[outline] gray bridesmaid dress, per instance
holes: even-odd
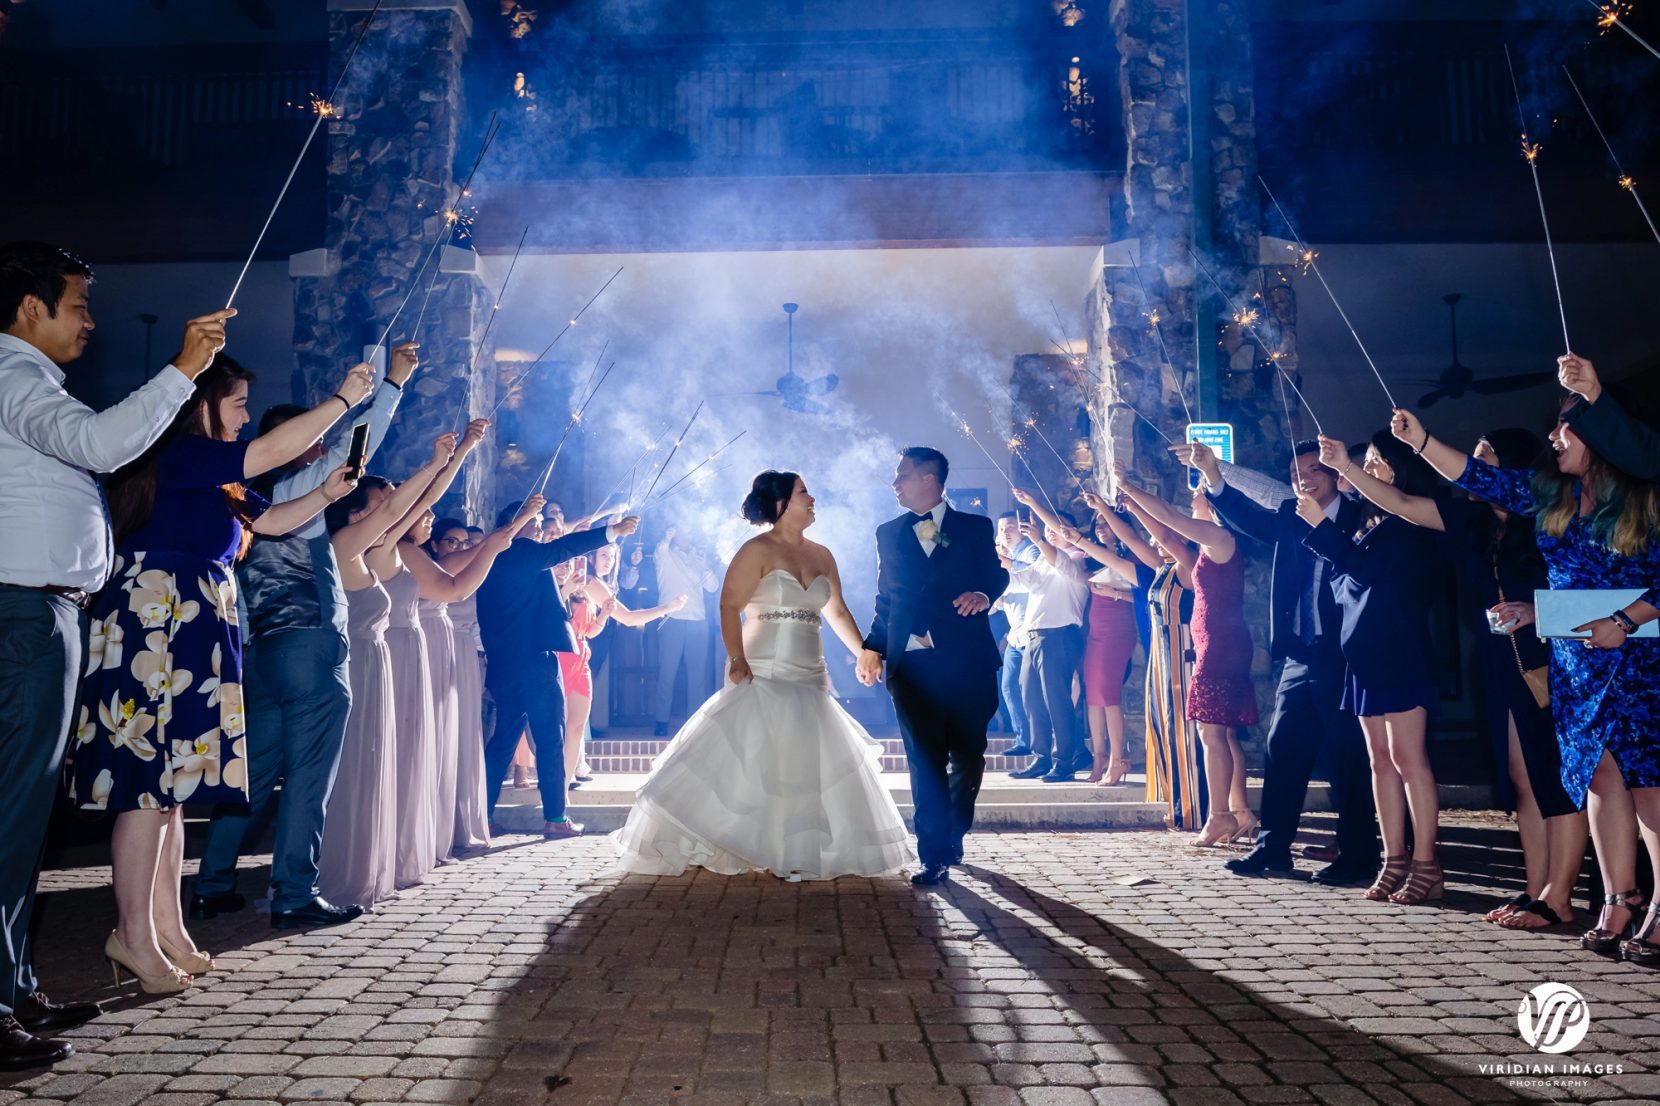
[[[426,643],[419,619],[419,587],[407,566],[383,585],[391,601],[390,624],[385,636],[391,658],[394,700],[393,717],[397,734],[397,839],[396,884],[401,889],[421,883],[426,873],[434,867],[438,857],[436,734],[433,713],[433,697]]]
[[[456,693],[457,746],[456,799],[453,815],[453,842],[456,849],[478,848],[490,845],[488,825],[484,752],[483,699],[484,678],[481,639],[478,626],[475,596],[449,605],[448,614],[453,631]]]
[[[458,759],[458,699],[456,683],[456,643],[446,604],[422,599],[419,603],[419,622],[425,639],[432,699],[432,714],[435,737],[436,802],[435,806],[436,862],[443,863],[454,858],[453,835],[450,831],[451,813],[456,807]]]

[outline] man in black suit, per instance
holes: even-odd
[[[1260,830],[1254,850],[1225,864],[1240,875],[1294,872],[1291,849],[1315,761],[1323,748],[1330,753],[1333,801],[1338,813],[1338,859],[1313,877],[1321,883],[1344,884],[1370,879],[1376,874],[1379,851],[1368,761],[1363,735],[1354,717],[1340,710],[1346,666],[1338,645],[1341,614],[1327,579],[1328,567],[1302,543],[1311,528],[1297,514],[1295,497],[1270,511],[1225,482],[1216,453],[1202,445],[1176,447],[1179,458],[1202,472],[1218,518],[1232,530],[1273,546],[1270,608],[1270,653],[1283,663],[1268,735]],[[1318,442],[1307,440],[1296,443],[1291,473],[1292,485],[1308,494],[1345,535],[1353,535],[1361,523],[1362,508],[1339,494],[1336,475],[1320,463]]]
[[[566,815],[567,787],[564,761],[565,700],[557,653],[577,651],[569,613],[551,570],[562,562],[590,553],[638,529],[638,517],[627,517],[611,525],[573,532],[547,542],[540,541],[540,514],[498,558],[477,594],[478,621],[486,657],[486,690],[495,704],[495,724],[484,746],[488,807],[492,820],[505,775],[527,720],[534,746],[544,819],[544,839],[579,836],[583,828]],[[511,522],[523,504],[514,502],[499,512],[498,526]]]
[[[971,825],[983,774],[988,725],[998,706],[997,670],[1001,661],[986,612],[1008,585],[1008,574],[999,561],[991,519],[951,509],[943,497],[949,468],[945,455],[929,447],[912,447],[902,451],[892,485],[904,513],[877,530],[879,564],[875,617],[857,664],[857,676],[867,687],[882,678],[885,663],[888,685],[907,752],[921,871],[912,880],[922,886],[947,880],[950,864],[962,862],[962,842]]]

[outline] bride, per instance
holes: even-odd
[[[831,552],[803,535],[815,518],[813,498],[798,474],[768,470],[756,477],[741,514],[767,531],[743,544],[727,570],[720,602],[721,632],[730,659],[727,685],[693,715],[665,751],[642,787],[626,825],[614,837],[625,871],[672,876],[694,865],[728,876],[761,869],[791,880],[890,873],[914,859],[903,820],[878,775],[880,748],[832,697],[820,641],[822,619],[857,657],[863,638],[844,601],[838,570]]]

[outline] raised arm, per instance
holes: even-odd
[[[755,593],[765,573],[766,555],[758,539],[749,539],[737,552],[728,568],[719,601],[720,625],[722,640],[729,657],[728,677],[734,684],[752,680],[753,676],[744,653],[742,612]]]
[[[1115,484],[1124,496],[1181,538],[1198,543],[1212,560],[1221,563],[1231,559],[1236,549],[1236,541],[1232,532],[1226,527],[1208,520],[1181,513],[1161,497],[1140,488],[1129,481],[1122,460],[1114,462]]]
[[[451,457],[457,437],[453,431],[435,438],[433,456],[424,466],[385,496],[375,509],[356,522],[348,524],[333,534],[331,540],[339,557],[351,557],[362,555],[389,533],[390,529],[406,515],[413,504],[428,487]]]
[[[1407,445],[1442,476],[1450,481],[1457,481],[1465,470],[1470,460],[1470,456],[1432,437],[1415,414],[1403,408],[1393,409],[1390,427],[1393,436]]]
[[[1149,533],[1162,549],[1170,554],[1184,574],[1190,573],[1197,560],[1197,555],[1185,538],[1147,513],[1137,501],[1126,496],[1123,504]],[[1161,557],[1159,565],[1164,563]]]
[[[1433,498],[1408,495],[1393,485],[1372,476],[1349,459],[1346,443],[1323,436],[1319,438],[1321,463],[1336,472],[1369,501],[1386,511],[1422,528],[1444,532],[1445,525]]]
[[[254,534],[273,536],[286,534],[306,524],[323,511],[327,505],[349,494],[356,486],[356,480],[350,477],[346,466],[342,464],[330,472],[323,484],[302,496],[274,504],[256,519],[252,526]]]
[[[284,422],[251,442],[245,456],[245,477],[251,478],[289,463],[320,440],[333,424],[365,398],[372,388],[373,368],[361,363],[350,370],[335,393],[310,410]]]
[[[1266,508],[1224,481],[1219,458],[1213,449],[1201,442],[1172,447],[1171,452],[1184,464],[1198,470],[1203,476],[1205,489],[1219,518],[1227,527],[1256,540],[1271,544],[1291,536],[1286,532],[1284,519],[1278,512]]]
[[[681,595],[657,606],[636,610],[630,608],[619,599],[605,580],[590,577],[585,586],[585,593],[601,610],[609,612],[609,617],[621,625],[632,628],[640,628],[658,619],[678,611],[685,606],[688,597]]]
[[[1094,492],[1085,492],[1085,500],[1099,518],[1105,521],[1117,540],[1126,546],[1135,558],[1147,567],[1156,569],[1163,563],[1157,551],[1116,511]],[[1125,574],[1134,579],[1135,572]]]
[[[404,560],[419,585],[420,598],[433,602],[461,602],[473,595],[483,583],[496,559],[509,548],[518,534],[541,509],[545,502],[543,496],[533,495],[526,500],[510,523],[493,531],[473,550],[466,551],[474,554],[467,563],[453,573],[431,558],[424,549],[414,546],[401,550]]]
[[[392,541],[401,541],[427,511],[448,491],[466,458],[482,440],[489,425],[488,419],[476,419],[469,424],[450,458],[400,519],[387,531]]]
[[[1637,478],[1652,482],[1660,479],[1660,432],[1632,416],[1611,396],[1606,396],[1592,362],[1571,353],[1558,359],[1560,381],[1563,387],[1581,396],[1585,401],[1566,412],[1563,417],[1597,454],[1608,463]]]

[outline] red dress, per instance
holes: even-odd
[[[1138,639],[1133,599],[1124,600],[1096,593],[1093,588],[1087,617],[1088,627],[1082,673],[1087,705],[1091,707],[1116,707],[1122,705],[1122,691],[1131,657]]]
[[[579,650],[574,653],[558,653],[565,694],[592,699],[593,689],[591,667],[591,649],[587,640],[593,634],[598,620],[592,612],[592,603],[583,596],[572,600],[571,615],[571,625]]]
[[[1253,642],[1243,614],[1244,556],[1238,552],[1227,562],[1218,564],[1201,552],[1192,572],[1195,595],[1191,625],[1195,662],[1188,689],[1186,718],[1193,721],[1228,726],[1254,725],[1258,720],[1258,709],[1251,674]]]

